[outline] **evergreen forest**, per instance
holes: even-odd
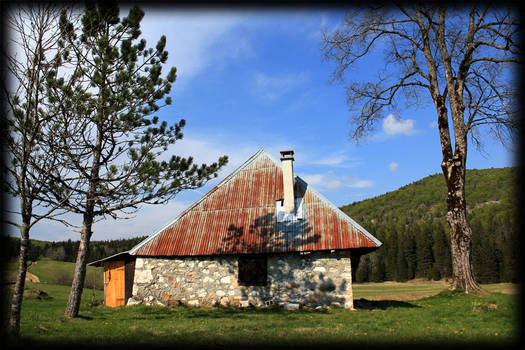
[[[446,220],[446,188],[442,174],[436,174],[402,187],[397,190],[369,199],[343,206],[342,210],[381,241],[383,245],[375,251],[362,256],[355,274],[355,282],[405,281],[416,278],[425,278],[437,280],[451,276],[451,260],[448,227]],[[473,233],[473,266],[476,279],[482,283],[517,282],[519,263],[518,253],[519,241],[519,229],[516,216],[518,207],[517,189],[519,185],[518,167],[476,170],[467,170],[466,183],[466,196],[469,220]],[[43,258],[61,261],[74,262],[77,253],[79,241],[52,242],[32,240],[28,260],[33,261]],[[90,242],[89,263],[129,249],[144,240],[146,236],[132,238]],[[16,260],[19,250],[19,238],[5,237],[1,240],[9,239],[9,257]]]
[[[356,282],[404,281],[416,278],[425,278],[437,280],[451,277],[450,237],[446,220],[446,188],[443,174],[436,174],[402,187],[397,190],[369,199],[344,206],[340,209],[360,224],[384,244],[374,252],[362,256],[355,274]],[[472,229],[472,259],[475,278],[482,283],[517,282],[519,265],[518,252],[519,229],[517,220],[519,177],[519,168],[515,167],[466,170],[466,198],[468,219]]]
[[[79,241],[71,241],[71,238],[67,241],[51,242],[31,239],[28,257],[28,261],[36,261],[45,258],[58,261],[71,262],[75,262],[79,245]],[[134,237],[136,238],[96,241],[90,241],[89,253],[87,261],[91,262],[122,252],[130,249],[145,239],[147,236]],[[19,238],[9,237],[8,253],[11,260],[17,259],[19,251]],[[6,239],[4,236],[2,240]]]

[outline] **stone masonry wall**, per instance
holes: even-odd
[[[306,255],[294,254],[268,255],[268,282],[266,286],[243,286],[238,284],[238,261],[236,256],[204,257],[160,258],[136,257],[133,297],[128,300],[128,305],[140,303],[172,306],[181,303],[194,306],[234,305],[244,307],[251,305],[262,306],[271,304],[314,307],[338,306],[353,309],[353,300],[350,255],[349,251],[333,252],[314,252]]]

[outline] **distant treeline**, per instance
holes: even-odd
[[[340,208],[381,241],[384,245],[376,251],[363,256],[356,271],[356,282],[376,282],[388,280],[402,281],[419,277],[433,279],[452,277],[449,229],[446,220],[446,188],[442,174],[430,176],[392,192],[370,199],[348,205]],[[472,230],[473,267],[476,279],[482,283],[517,282],[519,265],[518,252],[519,227],[516,215],[519,204],[516,197],[518,182],[518,168],[503,168],[501,169],[467,170],[466,183],[466,196],[468,211],[468,217]]]
[[[446,190],[443,176],[439,174],[430,176],[396,190],[377,197],[348,205],[340,208],[381,241],[384,245],[376,251],[361,257],[356,273],[356,282],[404,281],[415,278],[441,279],[451,277],[451,262],[449,230],[446,221]],[[518,282],[518,269],[519,229],[516,215],[519,204],[516,195],[519,184],[518,167],[497,169],[467,170],[466,183],[466,196],[469,220],[473,233],[473,264],[475,276],[480,283]],[[29,256],[30,260],[37,260],[46,257],[54,260],[75,262],[79,242],[69,240],[65,242],[49,242],[32,240]],[[94,261],[130,249],[147,237],[91,242],[88,262]],[[14,259],[18,256],[19,240],[11,237],[10,256]]]
[[[48,258],[53,260],[69,262],[75,262],[79,245],[79,241],[73,241],[69,239],[68,241],[55,242],[51,242],[35,240],[31,240],[29,252],[29,261],[36,261],[42,258]],[[89,249],[88,262],[95,261],[129,249],[136,245],[148,236],[142,236],[134,238],[100,241],[91,241]],[[9,254],[11,259],[17,259],[20,247],[19,238],[9,237]],[[6,239],[4,236],[2,239]]]

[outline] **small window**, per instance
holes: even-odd
[[[238,280],[240,285],[249,286],[263,286],[267,285],[267,260],[266,256],[259,257],[255,257],[239,257],[238,264]]]

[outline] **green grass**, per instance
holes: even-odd
[[[45,283],[65,285],[71,285],[75,267],[75,263],[58,261],[46,259],[42,259],[34,263],[28,268],[28,272],[32,273],[38,277],[41,283]],[[96,281],[96,288],[102,290],[103,290],[103,268],[99,267],[87,266],[86,283],[91,287],[95,278]],[[6,273],[9,280],[15,281],[17,268],[17,262],[12,262],[7,265]]]
[[[406,282],[390,282],[392,281],[377,283],[353,283],[354,299],[364,298],[372,300],[414,300],[435,295],[448,289],[449,284],[446,280],[435,281],[431,281],[423,279],[417,279]],[[482,284],[482,289],[490,293],[506,293],[508,294],[517,293],[517,285],[509,283],[497,283],[495,284]]]
[[[519,334],[516,325],[517,299],[515,295],[496,293],[483,296],[468,295],[444,291],[431,297],[417,300],[394,300],[396,287],[386,284],[377,284],[366,293],[356,291],[356,299],[364,298],[373,299],[374,289],[376,295],[390,293],[393,298],[376,301],[368,301],[355,311],[341,309],[285,311],[277,308],[253,309],[218,308],[214,309],[194,308],[180,306],[175,308],[144,306],[110,308],[103,306],[90,306],[93,290],[85,290],[79,318],[66,320],[63,315],[69,288],[61,286],[27,283],[28,297],[24,300],[21,323],[21,346],[33,346],[58,344],[67,346],[130,345],[171,345],[207,347],[241,347],[250,345],[291,346],[340,345],[344,343],[377,345],[404,344],[482,343],[497,346],[508,344]],[[30,293],[34,287],[46,291],[50,298],[38,299]],[[95,299],[104,297],[102,291],[96,291]],[[496,285],[486,289],[502,289]],[[419,282],[422,289],[425,283]]]

